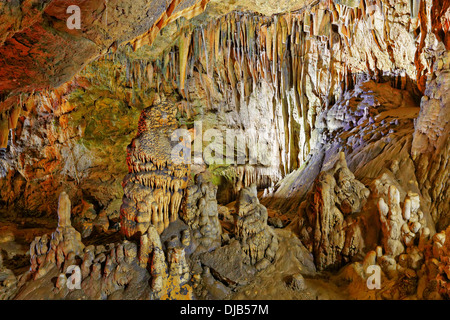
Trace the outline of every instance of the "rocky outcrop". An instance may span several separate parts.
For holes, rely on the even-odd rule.
[[[121,227],[123,234],[129,237],[145,233],[150,225],[154,225],[160,234],[173,222],[177,219],[185,188],[186,188],[189,175],[189,164],[182,161],[184,157],[174,159],[172,151],[179,142],[171,140],[173,132],[177,129],[176,114],[177,110],[174,104],[167,102],[162,102],[143,111],[139,123],[138,135],[128,147],[127,163],[129,168],[129,173],[125,178],[123,184],[125,192],[121,209]]]
[[[242,189],[236,204],[237,218],[235,222],[235,230],[236,238],[240,241],[245,257],[244,262],[249,265],[255,266],[257,270],[265,269],[274,259],[278,249],[278,240],[272,228],[267,225],[267,221],[268,217],[267,210],[264,206],[260,204],[257,195],[256,185],[251,185],[253,186]]]
[[[361,182],[356,179],[352,172],[348,169],[344,153],[340,153],[340,158],[331,170],[319,174],[311,191],[302,205],[304,209],[304,215],[300,220],[300,237],[303,243],[313,252],[316,266],[319,270],[340,267],[364,249],[364,243],[361,235],[363,231],[361,222],[356,215],[360,213],[369,196],[370,192]]]

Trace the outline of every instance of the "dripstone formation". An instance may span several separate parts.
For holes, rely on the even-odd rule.
[[[59,219],[59,224],[57,229],[50,237],[46,235],[36,238],[31,245],[30,251],[31,266],[28,272],[22,276],[19,283],[13,278],[7,278],[2,284],[10,286],[6,294],[14,293],[18,299],[33,299],[37,292],[44,294],[50,299],[86,299],[90,300],[111,299],[170,299],[191,298],[191,289],[187,283],[190,278],[189,267],[186,262],[184,248],[170,248],[166,258],[159,235],[154,226],[150,226],[147,234],[143,235],[139,244],[125,240],[104,245],[94,245],[84,246],[81,240],[81,235],[70,225],[70,201],[66,193],[61,193],[58,215]],[[15,289],[16,284],[20,285],[20,292]],[[55,283],[49,280],[56,278]]]
[[[205,251],[209,251],[220,247],[221,243],[222,228],[218,216],[218,207],[216,198],[217,190],[217,186],[215,186],[210,182],[205,181],[205,179],[202,174],[197,174],[195,177],[195,184],[193,184],[187,188],[186,195],[187,201],[182,213],[182,219],[188,224],[192,231],[193,238],[197,243],[197,252]]]
[[[59,268],[67,269],[68,266],[74,263],[76,256],[81,256],[85,247],[81,240],[81,234],[73,228],[71,224],[71,203],[67,194],[63,192],[60,196],[58,210],[58,227],[54,233],[49,237],[46,235],[36,238],[30,247],[31,265],[30,270],[33,275],[34,279],[38,279],[46,275],[50,269],[56,265]]]
[[[362,251],[363,247],[361,240],[361,226],[355,214],[359,214],[368,197],[370,192],[361,182],[357,180],[352,172],[348,169],[344,153],[341,153],[339,159],[331,170],[324,172],[320,174],[306,200],[302,205],[304,216],[300,220],[302,241],[314,254],[316,265],[318,269],[326,269],[332,267],[338,267],[353,256]]]
[[[123,204],[121,208],[121,227],[123,234],[129,237],[139,234],[145,234],[149,226],[153,225],[160,234],[173,222],[177,219],[185,188],[186,188],[189,175],[189,165],[179,160],[185,159],[183,155],[172,154],[172,150],[180,141],[172,141],[171,136],[177,128],[176,115],[177,110],[173,103],[163,102],[143,110],[138,127],[138,134],[128,147],[127,163],[129,168],[129,173],[123,181],[124,191]],[[181,158],[174,159],[174,155]]]
[[[236,204],[237,218],[235,226],[235,233],[241,244],[245,256],[244,263],[255,266],[257,270],[261,270],[265,268],[274,260],[278,247],[278,240],[272,228],[267,225],[268,214],[266,208],[260,204],[257,195],[256,185],[251,185],[253,186],[242,189]]]
[[[82,29],[67,30],[67,0],[0,1],[0,299],[60,299],[79,300],[262,299],[315,300],[325,299],[450,300],[450,0],[102,0],[76,1],[82,12]]]

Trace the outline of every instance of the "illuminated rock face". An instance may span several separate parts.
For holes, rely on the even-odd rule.
[[[426,91],[421,103],[421,110],[416,122],[413,144],[412,143],[411,153],[417,168],[416,173],[421,190],[425,199],[430,200],[430,212],[436,225],[437,231],[445,230],[446,227],[450,225],[450,205],[449,178],[450,134],[450,98],[448,93],[450,82],[450,52],[446,51],[437,57],[434,67],[434,75],[428,78]]]
[[[123,204],[121,208],[121,227],[123,234],[129,237],[139,234],[145,234],[149,226],[154,225],[160,235],[171,223],[177,219],[180,206],[189,176],[189,168],[187,164],[178,163],[171,155],[173,148],[179,141],[171,142],[171,135],[177,129],[176,116],[177,108],[171,103],[161,103],[143,111],[139,122],[138,135],[128,147],[127,163],[129,168],[129,173],[123,181],[124,193]]]
[[[204,10],[208,0],[108,1],[118,9],[113,14],[101,0],[84,1],[92,9],[98,8],[97,17],[70,40],[64,36],[64,0],[47,0],[48,6],[26,8],[33,0],[0,3],[0,22],[17,21],[12,27],[0,25],[0,72],[0,149],[0,178],[0,203],[1,225],[4,205],[52,214],[56,201],[47,201],[65,190],[60,199],[56,232],[36,238],[30,247],[31,269],[19,276],[7,256],[2,267],[2,239],[0,233],[0,298],[93,299],[119,299],[222,298],[257,297],[282,298],[313,289],[301,275],[314,258],[313,277],[326,269],[327,279],[352,298],[366,293],[367,266],[380,266],[384,289],[371,292],[369,297],[386,299],[419,298],[429,299],[450,298],[450,216],[448,184],[449,132],[449,83],[450,13],[448,0],[398,1],[345,0],[325,1],[297,0],[210,0],[204,16],[189,21],[178,17],[191,18]],[[243,163],[216,168],[207,163],[193,167],[191,171],[213,173],[215,185],[198,175],[191,184],[189,166],[174,162],[172,134],[183,120],[187,127],[200,119],[206,129],[231,130],[242,135],[245,148],[231,146],[236,156],[247,158]],[[90,64],[91,70],[67,84],[66,88],[26,96],[27,91],[61,83],[88,59],[111,47],[115,53]],[[122,203],[122,188],[111,187],[125,175],[124,146],[136,136],[129,146],[121,218],[122,234],[116,232],[118,214],[108,220]],[[70,265],[81,268],[81,289],[70,293],[66,271]],[[158,102],[142,112],[138,134],[133,131],[141,110],[152,103],[156,91],[164,93],[180,103]],[[267,145],[276,152],[254,157],[253,147]],[[278,230],[267,226],[268,215],[284,219]],[[217,194],[228,215],[220,222],[217,205]],[[101,241],[124,234],[129,239],[108,244]],[[80,104],[74,104],[66,97],[76,88]],[[119,42],[134,37],[130,47],[116,48]],[[256,187],[266,190],[263,205],[259,201]],[[83,147],[90,137],[96,137],[93,149]],[[104,130],[111,122],[120,123],[119,129]],[[14,53],[19,46],[25,51],[19,60]],[[68,62],[69,52],[84,52]],[[102,24],[107,16],[110,22],[107,33]],[[107,109],[112,117],[97,117]],[[122,164],[113,170],[111,158]],[[71,211],[69,195],[74,204],[83,201]],[[105,138],[118,144],[105,146]],[[65,39],[68,45],[59,50]],[[134,8],[121,14],[121,9]],[[218,174],[222,179],[217,189]]]

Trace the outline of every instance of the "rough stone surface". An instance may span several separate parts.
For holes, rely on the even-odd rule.
[[[400,1],[304,1],[209,0],[139,1],[81,1],[83,29],[67,31],[66,0],[33,1],[27,0],[0,3],[0,179],[0,299],[403,299],[449,299],[449,277],[448,92],[450,10],[448,0]],[[189,137],[172,131],[184,128],[196,146],[193,164],[176,165],[170,151],[177,142],[189,143]],[[366,284],[372,266],[380,266],[382,287],[371,291]],[[70,266],[79,266],[82,276],[80,289],[70,290]],[[227,156],[226,162],[210,160]]]

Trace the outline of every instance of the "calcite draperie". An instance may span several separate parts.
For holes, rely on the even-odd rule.
[[[172,156],[173,147],[181,141],[172,141],[171,136],[177,128],[177,122],[176,117],[177,109],[175,105],[168,102],[162,102],[143,111],[139,122],[137,136],[128,147],[127,163],[129,168],[129,173],[125,178],[123,183],[124,191],[123,203],[121,209],[121,229],[123,234],[128,237],[145,234],[150,225],[154,225],[160,235],[174,220],[178,219],[178,213],[189,176],[189,165]]]

